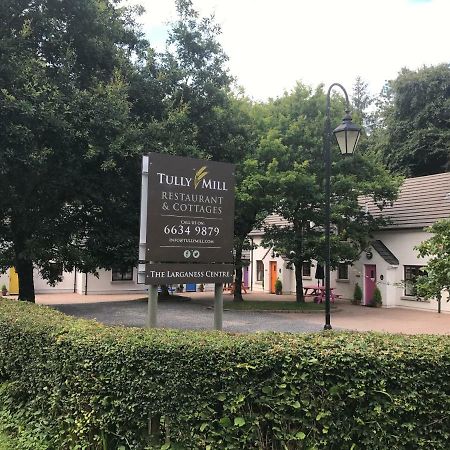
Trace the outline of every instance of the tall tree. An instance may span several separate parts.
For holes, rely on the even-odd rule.
[[[275,191],[276,199],[274,211],[283,217],[290,224],[284,227],[272,226],[266,229],[265,242],[274,246],[295,268],[297,301],[304,301],[302,281],[302,264],[313,259],[323,264],[325,254],[324,229],[324,167],[322,151],[323,120],[325,112],[325,95],[321,86],[313,92],[309,87],[298,84],[295,90],[276,101],[271,106],[272,123],[268,135],[276,138],[284,150],[270,165],[271,178],[277,182]],[[338,149],[333,149],[331,212],[331,218],[333,233],[331,238],[332,254],[332,267],[336,267],[339,262],[353,262],[367,245],[371,234],[382,222],[362,210],[358,200],[362,195],[371,197],[381,207],[395,198],[399,185],[399,180],[393,177],[382,167],[363,155],[355,155],[349,158],[338,156]],[[341,122],[344,112],[344,106],[341,98],[335,97],[332,103],[332,122],[337,124]]]
[[[37,267],[50,282],[57,282],[63,270],[70,270],[75,263],[84,270],[94,270],[105,262],[95,249],[96,235],[104,243],[103,234],[99,227],[108,223],[110,230],[120,230],[122,205],[118,206],[129,185],[126,181],[127,164],[122,164],[122,156],[132,153],[138,140],[135,134],[136,126],[130,118],[132,103],[128,93],[128,76],[133,70],[129,57],[140,54],[145,44],[135,29],[131,13],[107,0],[58,1],[46,0],[5,0],[0,7],[0,171],[3,181],[0,196],[0,207],[3,213],[0,222],[0,267],[16,266],[19,278],[19,299],[34,301],[33,267]],[[97,245],[110,260],[115,245],[113,235],[108,246]]]
[[[402,69],[397,78],[387,84],[390,100],[381,111],[382,123],[380,149],[385,162],[392,169],[408,176],[420,176],[438,173],[447,171],[449,167],[450,143],[450,65],[442,64],[437,66],[423,67],[416,71]]]
[[[368,88],[368,84],[358,75],[354,83],[352,92],[351,101],[353,109],[353,113],[356,113],[362,122],[365,129],[367,129],[368,125],[370,126],[370,113],[368,109],[372,104],[374,100],[370,94]]]

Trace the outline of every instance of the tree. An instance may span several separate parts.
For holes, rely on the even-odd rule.
[[[116,7],[109,0],[58,1],[8,1],[1,3],[0,13],[0,172],[2,179],[0,233],[0,268],[15,265],[19,278],[19,299],[34,301],[33,267],[37,267],[43,276],[52,283],[59,281],[62,270],[71,270],[75,264],[82,270],[91,271],[113,263],[113,254],[124,245],[124,235],[119,231],[126,220],[119,214],[126,208],[122,201],[131,187],[127,180],[129,172],[134,170],[133,164],[123,158],[137,150],[137,126],[131,118],[132,105],[128,90],[129,74],[134,71],[129,56],[140,55],[145,44],[136,31],[130,11]],[[108,244],[104,236],[105,225],[111,231]]]
[[[235,251],[235,265],[236,271],[234,297],[234,301],[242,301],[242,270],[243,266],[242,257],[243,250],[251,249],[251,244],[248,238],[249,233],[254,229],[259,227],[268,213],[272,210],[273,203],[270,191],[271,180],[267,165],[263,159],[258,157],[260,148],[257,149],[253,156],[249,156],[236,167],[236,177],[237,183],[235,209],[235,239],[234,243]]]
[[[390,99],[381,111],[382,121],[382,133],[384,137],[380,144],[381,153],[388,167],[407,176],[420,176],[444,172],[449,169],[450,136],[450,65],[442,64],[437,66],[423,67],[414,71],[403,68],[396,79],[388,83],[387,88]]]
[[[368,84],[358,75],[353,86],[353,91],[351,101],[353,109],[353,113],[357,115],[362,122],[365,130],[370,126],[370,119],[371,115],[368,110],[368,109],[372,104],[374,100],[370,94],[368,88]]]
[[[325,113],[325,95],[321,85],[314,92],[304,85],[298,84],[295,90],[272,103],[270,107],[270,127],[267,136],[277,140],[279,146],[283,148],[279,157],[273,160],[269,167],[271,178],[276,183],[274,212],[286,219],[288,225],[282,227],[274,226],[266,228],[265,241],[266,245],[272,244],[295,268],[297,301],[304,301],[302,281],[302,266],[304,262],[309,262],[313,259],[324,265],[325,246],[323,229],[324,223],[324,169],[322,151],[323,120]],[[368,244],[372,232],[385,222],[364,212],[359,203],[360,196],[367,196],[373,199],[381,209],[387,203],[395,199],[400,183],[399,179],[391,176],[384,168],[366,156],[357,154],[349,158],[339,156],[336,147],[333,152],[331,210],[332,234],[331,239],[332,257],[331,266],[336,267],[339,262],[353,262]],[[332,122],[340,123],[344,113],[344,106],[341,97],[334,97],[332,104]]]
[[[416,248],[420,257],[430,257],[429,261],[422,269],[425,275],[420,275],[416,280],[417,294],[428,299],[435,298],[438,302],[438,311],[441,312],[441,302],[444,291],[449,292],[450,286],[450,220],[447,219],[438,221],[430,227],[426,229],[429,233],[433,233],[432,237],[418,245]],[[448,302],[450,297],[446,297]]]
[[[253,118],[253,105],[245,98],[232,94],[230,87],[233,80],[226,68],[227,57],[218,41],[221,30],[212,17],[200,17],[193,7],[191,0],[177,0],[176,4],[179,17],[172,27],[168,42],[168,50],[162,57],[162,69],[166,97],[167,117],[175,117],[177,121],[176,132],[168,134],[168,140],[163,140],[171,152],[183,155],[196,156],[219,161],[236,163],[235,253],[236,285],[234,299],[238,301],[242,300],[241,286],[242,280],[242,251],[248,246],[247,235],[256,226],[267,201],[266,196],[264,172],[268,165],[261,164],[255,156],[259,136]],[[173,136],[182,136],[181,145],[174,147]],[[163,128],[173,130],[172,121],[168,121]]]

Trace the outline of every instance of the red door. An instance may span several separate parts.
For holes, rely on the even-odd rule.
[[[364,282],[365,286],[364,291],[364,305],[369,306],[373,298],[374,291],[376,286],[376,265],[365,265],[365,275]]]
[[[277,268],[277,262],[275,261],[270,261],[270,293],[275,293],[275,283],[278,277]]]

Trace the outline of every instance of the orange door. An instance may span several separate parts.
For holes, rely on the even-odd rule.
[[[277,262],[275,261],[270,261],[270,293],[275,293],[275,284],[278,277],[277,268]]]
[[[14,267],[11,267],[9,273],[9,294],[16,295],[18,295],[19,291],[19,284],[18,275]]]

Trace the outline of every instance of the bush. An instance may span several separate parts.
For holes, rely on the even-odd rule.
[[[23,302],[0,300],[0,377],[5,388],[0,391],[0,405],[52,445],[48,448],[141,449],[148,445],[147,422],[149,416],[170,418],[170,436],[177,449],[342,449],[404,449],[419,448],[448,449],[449,438],[450,385],[446,381],[450,372],[450,336],[413,336],[332,332],[308,334],[287,334],[269,333],[238,335],[215,332],[198,332],[167,330],[149,330],[103,326],[94,322],[71,318],[48,308]]]
[[[375,306],[380,307],[382,304],[382,298],[381,293],[378,287],[375,287],[375,289],[373,295],[372,302],[374,305]]]
[[[355,285],[353,296],[352,303],[357,305],[361,304],[362,296],[363,298],[363,293],[361,288],[357,282]]]
[[[277,280],[275,282],[275,291],[277,294],[281,294],[282,292],[282,283],[280,279],[278,277]]]

